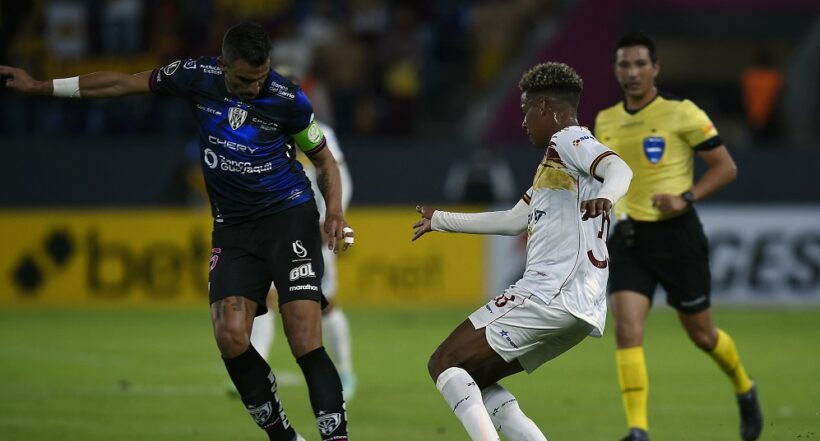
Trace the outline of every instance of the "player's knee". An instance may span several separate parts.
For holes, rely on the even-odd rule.
[[[457,366],[458,364],[455,360],[452,353],[439,347],[430,357],[428,361],[428,372],[432,380],[435,382],[443,371],[451,367]]]
[[[620,348],[639,346],[642,344],[643,330],[642,324],[630,321],[621,320],[617,322],[615,331],[617,346]]]
[[[322,344],[320,337],[304,328],[299,328],[297,329],[285,330],[287,340],[292,353],[297,358],[320,347]]]
[[[700,349],[707,352],[711,352],[714,348],[717,342],[717,336],[707,330],[702,331],[700,330],[696,330],[694,331],[689,331],[688,334],[692,342]]]
[[[215,327],[214,331],[217,345],[224,358],[232,358],[245,352],[250,344],[250,339],[244,327],[240,324],[231,324],[225,323]]]

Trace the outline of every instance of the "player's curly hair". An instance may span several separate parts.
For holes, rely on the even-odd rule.
[[[583,81],[574,69],[564,63],[552,62],[547,62],[536,65],[524,73],[519,83],[519,89],[524,92],[529,96],[542,93],[551,97],[577,105],[583,88]]]
[[[251,65],[258,66],[263,64],[270,58],[271,42],[266,31],[261,25],[250,22],[246,22],[232,26],[225,34],[223,38],[222,49],[222,55],[225,60],[230,63],[240,59],[247,61]]]

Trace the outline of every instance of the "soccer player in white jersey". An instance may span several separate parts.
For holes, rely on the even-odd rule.
[[[325,343],[337,367],[342,384],[345,401],[352,399],[356,388],[356,377],[353,370],[351,337],[349,323],[345,314],[335,301],[338,283],[335,252],[323,246],[324,274],[321,283],[323,293],[329,304],[322,312],[322,325]],[[342,183],[342,210],[346,213],[352,194],[352,180],[340,145],[333,129],[325,123],[316,120],[325,135],[327,145],[337,162]],[[267,361],[274,338],[274,326],[275,316],[270,309],[266,314],[255,319],[251,335],[251,342],[263,358]],[[301,161],[312,186],[320,212],[324,211],[324,201],[318,188],[315,168],[306,163],[308,161]],[[273,304],[275,290],[273,285],[267,301]],[[292,79],[287,70],[279,66],[276,70]]]
[[[511,441],[546,441],[544,434],[521,410],[512,394],[497,383],[503,378],[525,370],[529,373],[577,344],[588,335],[601,336],[604,329],[606,306],[605,292],[608,274],[608,256],[606,245],[610,208],[627,190],[632,177],[631,169],[611,150],[597,141],[587,128],[578,126],[577,109],[583,82],[573,69],[563,63],[543,63],[525,72],[519,83],[524,120],[522,126],[535,146],[547,150],[537,169],[532,186],[515,206],[507,211],[470,214],[445,212],[417,206],[422,218],[415,226],[413,241],[430,231],[512,235],[528,232],[526,268],[522,278],[503,293],[475,311],[447,337],[429,359],[428,370],[438,389],[474,441],[499,441],[498,429]]]

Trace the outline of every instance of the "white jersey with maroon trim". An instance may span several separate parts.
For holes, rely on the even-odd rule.
[[[580,206],[582,201],[596,198],[603,184],[595,176],[595,169],[603,157],[616,154],[601,143],[585,127],[571,126],[556,133],[550,141],[543,159],[536,172],[532,185],[523,198],[529,203],[527,255],[526,269],[522,278],[514,286],[538,296],[546,302],[560,301],[570,313],[594,326],[592,335],[599,336],[603,334],[606,312],[606,299],[605,292],[608,275],[608,256],[606,241],[610,222],[608,214],[583,221]]]

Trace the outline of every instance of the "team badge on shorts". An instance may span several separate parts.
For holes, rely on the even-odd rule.
[[[657,164],[662,159],[665,149],[665,140],[663,137],[653,136],[644,138],[643,143],[643,150],[646,157],[652,164]]]
[[[237,107],[233,107],[229,109],[229,115],[228,117],[230,126],[234,130],[236,130],[243,125],[245,121],[248,114],[246,110]]]

